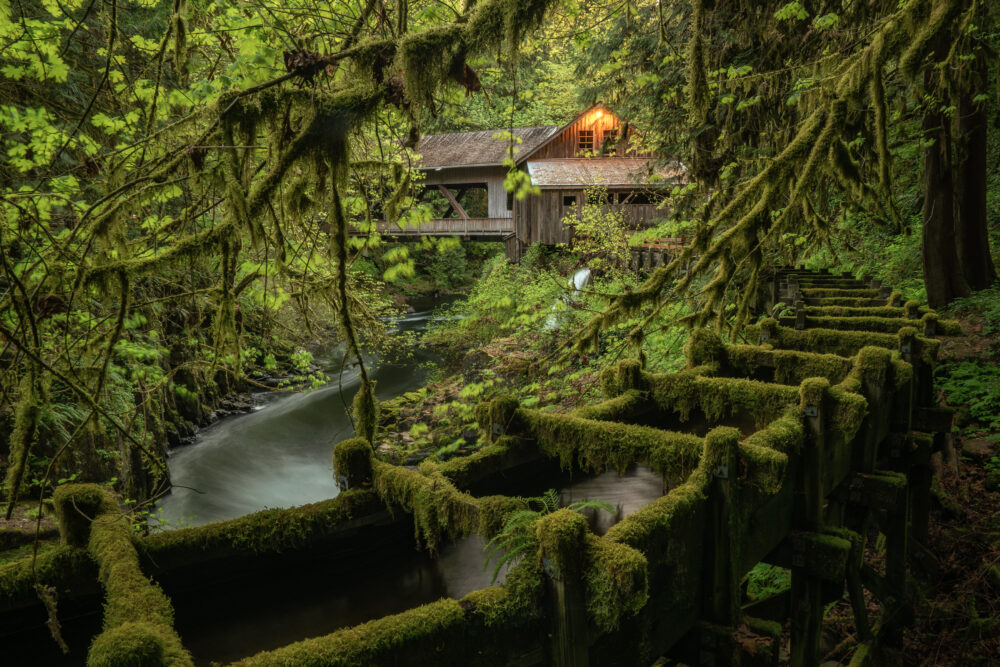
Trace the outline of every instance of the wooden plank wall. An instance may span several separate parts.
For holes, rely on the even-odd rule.
[[[530,196],[521,201],[515,201],[515,230],[520,241],[527,244],[540,243],[551,245],[570,242],[572,231],[561,224],[562,217],[569,211],[563,204],[563,196],[571,192],[547,190],[536,196]],[[580,191],[572,191],[581,202],[584,192]]]
[[[602,109],[593,109],[576,120],[561,133],[550,141],[536,153],[532,154],[529,159],[572,158],[579,157],[579,136],[580,130],[594,130],[595,151],[599,150],[606,132],[619,132],[622,125],[621,121],[609,111]],[[652,157],[653,153],[640,153],[630,150],[627,145],[634,134],[634,130],[630,127],[626,141],[619,141],[613,154],[608,154],[619,157]]]

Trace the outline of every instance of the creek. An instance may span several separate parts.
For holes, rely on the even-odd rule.
[[[193,443],[171,452],[168,461],[174,490],[160,502],[154,519],[172,528],[199,525],[249,514],[266,508],[287,508],[334,497],[339,493],[332,476],[332,444],[353,435],[353,427],[345,406],[349,405],[360,382],[357,367],[345,369],[341,378],[342,345],[318,354],[316,361],[332,380],[328,386],[302,393],[263,392],[254,396],[259,406],[251,413],[227,417],[200,432]],[[366,359],[371,377],[376,381],[377,399],[384,401],[425,385],[427,377],[420,365],[435,358],[433,354],[416,345],[409,356],[393,363],[382,363],[377,359]],[[425,329],[433,314],[428,310],[400,317],[395,323],[401,331],[419,333]]]
[[[414,548],[411,523],[404,523],[399,530],[367,535],[336,551],[318,549],[257,560],[252,566],[213,573],[211,577],[166,576],[161,582],[176,608],[176,627],[198,664],[236,660],[254,653],[418,606],[445,597],[457,598],[491,584],[492,568],[484,569],[483,541],[477,535],[444,546],[436,558]],[[352,434],[352,426],[345,409],[358,385],[357,371],[345,372],[339,387],[337,379],[341,358],[335,349],[319,360],[333,380],[327,387],[303,394],[260,394],[261,407],[252,413],[229,417],[204,430],[192,445],[172,452],[169,462],[173,482],[181,487],[160,502],[160,518],[172,526],[199,525],[268,508],[293,506],[334,497],[338,491],[332,477],[332,444]],[[551,487],[560,491],[562,505],[580,499],[604,500],[617,509],[614,516],[602,512],[591,519],[594,532],[604,533],[613,523],[663,495],[663,478],[644,467],[631,468],[623,477],[612,471],[597,476],[561,472],[554,463],[511,477],[491,492],[536,496]],[[421,387],[427,380],[419,364],[434,358],[429,351],[417,348],[403,363],[371,363],[380,401]],[[419,333],[431,321],[432,313],[426,310],[399,319],[399,328]]]

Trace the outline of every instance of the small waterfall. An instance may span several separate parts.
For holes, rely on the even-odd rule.
[[[569,282],[569,286],[573,288],[575,292],[579,292],[586,288],[589,283],[591,275],[591,268],[584,267],[576,271]]]
[[[567,285],[571,291],[561,295],[555,300],[550,308],[550,314],[546,319],[544,330],[551,331],[560,328],[561,324],[562,315],[568,308],[569,302],[575,299],[580,293],[589,283],[592,273],[590,268],[584,267],[576,271],[568,280]]]

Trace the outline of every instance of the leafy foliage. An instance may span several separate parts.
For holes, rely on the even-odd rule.
[[[489,567],[490,561],[495,561],[492,579],[494,583],[504,567],[511,568],[527,555],[537,551],[538,543],[531,528],[536,520],[561,508],[559,493],[554,489],[550,489],[540,496],[520,499],[527,505],[527,509],[515,511],[508,516],[500,532],[483,548],[487,555],[484,570]],[[580,500],[567,505],[568,509],[579,512],[589,509],[600,510],[613,513],[615,509],[607,502],[595,500]]]

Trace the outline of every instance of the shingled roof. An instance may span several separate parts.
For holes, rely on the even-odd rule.
[[[417,151],[421,156],[419,167],[423,169],[431,169],[451,167],[467,167],[500,166],[508,155],[509,139],[497,139],[493,136],[506,130],[484,130],[477,131],[431,135],[424,136],[418,144]],[[540,145],[552,136],[558,128],[554,126],[538,126],[534,127],[513,128],[512,133],[523,141],[517,147],[519,153],[523,155]]]

